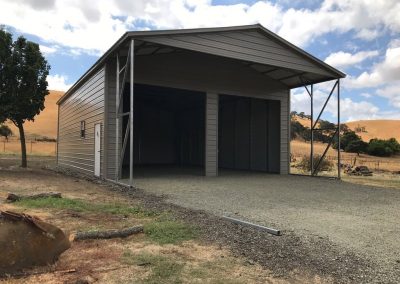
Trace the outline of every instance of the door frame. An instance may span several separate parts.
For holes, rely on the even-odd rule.
[[[101,125],[103,124],[99,123],[95,123],[97,124],[94,124],[94,175],[98,177],[102,176],[101,175]],[[97,137],[96,133],[97,135],[97,128],[99,128],[98,134],[100,134]]]

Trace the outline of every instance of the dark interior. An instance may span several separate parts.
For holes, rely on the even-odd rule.
[[[137,166],[155,165],[160,166],[194,166],[203,167],[205,154],[205,93],[169,88],[139,84],[135,84],[134,111],[134,165]],[[124,90],[124,112],[129,112],[129,84],[127,84]],[[124,165],[129,165],[129,147],[126,148],[124,159]],[[126,129],[128,117],[126,116],[123,122],[123,130]]]
[[[219,157],[218,159],[220,168],[244,170],[252,170],[268,172],[279,173],[280,169],[280,101],[270,100],[224,95],[220,95],[219,104],[219,135],[218,139]]]

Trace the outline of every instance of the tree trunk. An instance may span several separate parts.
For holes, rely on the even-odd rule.
[[[21,146],[21,155],[22,159],[21,166],[22,168],[26,168],[27,166],[27,161],[26,148],[26,144],[24,131],[23,124],[22,122],[18,122],[17,125],[17,126],[19,130]]]

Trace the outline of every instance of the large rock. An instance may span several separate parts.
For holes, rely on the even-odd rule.
[[[62,230],[55,226],[45,222],[34,216],[7,211],[0,211],[0,275],[9,274],[19,271],[25,268],[29,268],[35,266],[40,266],[54,263],[63,252],[68,249],[71,245],[69,240]]]

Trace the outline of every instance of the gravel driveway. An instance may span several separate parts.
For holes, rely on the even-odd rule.
[[[339,247],[352,251],[372,261],[386,270],[396,274],[400,272],[400,190],[377,188],[352,184],[334,180],[296,176],[284,176],[268,174],[231,171],[222,171],[219,177],[214,178],[184,174],[175,174],[159,175],[154,172],[139,174],[135,177],[135,185],[151,193],[166,195],[169,202],[189,208],[205,210],[218,215],[225,214],[279,229],[285,232],[294,232],[305,239],[309,236],[327,238]]]

